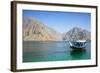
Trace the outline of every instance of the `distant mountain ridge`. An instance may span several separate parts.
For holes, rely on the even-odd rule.
[[[85,39],[86,40],[90,40],[91,38],[91,33],[88,31],[84,29],[77,27],[72,28],[72,29],[67,32],[66,32],[63,34],[62,34],[47,26],[42,23],[44,22],[40,22],[42,21],[35,19],[37,18],[29,17],[24,17],[23,20],[23,40],[26,41],[54,41],[69,40],[81,40]]]

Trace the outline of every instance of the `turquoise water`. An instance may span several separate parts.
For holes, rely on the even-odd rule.
[[[56,41],[50,42],[52,41],[47,42],[33,41],[23,41],[23,62],[35,62],[50,61],[57,61],[72,60],[81,60],[90,59],[91,57],[91,51],[90,53],[91,49],[91,44],[90,46],[91,42],[87,42],[87,44],[86,48],[83,49],[85,50],[72,50],[72,48],[70,48],[69,43],[66,41]]]

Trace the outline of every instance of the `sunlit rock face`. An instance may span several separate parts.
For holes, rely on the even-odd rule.
[[[45,25],[44,24],[44,23],[37,19],[32,17],[24,17],[23,20],[23,40],[26,41],[34,41],[32,40],[37,41],[53,41],[62,40],[61,34],[57,32],[53,29]]]
[[[88,31],[84,29],[77,27],[75,27],[73,28],[63,35],[63,39],[66,40],[91,40],[91,33]]]

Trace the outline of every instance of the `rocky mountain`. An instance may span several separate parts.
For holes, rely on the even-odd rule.
[[[88,31],[84,29],[76,27],[73,28],[63,35],[63,40],[90,40],[91,38],[91,33]]]
[[[24,17],[23,20],[23,40],[26,41],[34,41],[32,40],[37,41],[53,41],[68,40],[90,40],[91,38],[91,32],[88,31],[84,29],[77,27],[72,28],[72,29],[67,32],[63,34],[62,34],[47,26],[42,22],[39,20],[35,18],[31,17]]]
[[[40,41],[44,41],[53,40],[51,41],[61,40],[62,38],[61,39],[61,34],[57,32],[53,29],[45,25],[40,21],[35,18],[31,17],[24,17],[23,20],[23,40],[26,41],[30,41],[28,40],[33,41],[31,40]]]

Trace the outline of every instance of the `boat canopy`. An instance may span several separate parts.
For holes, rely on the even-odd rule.
[[[86,40],[77,40],[79,41],[75,41],[78,42],[86,42]]]

